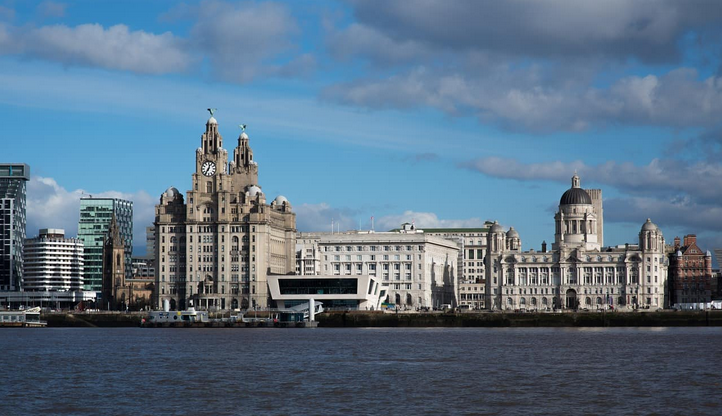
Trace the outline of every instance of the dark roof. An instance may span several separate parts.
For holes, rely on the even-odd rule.
[[[588,193],[584,189],[580,188],[574,188],[574,187],[567,190],[562,196],[560,200],[560,205],[585,204],[592,204],[592,200]]]

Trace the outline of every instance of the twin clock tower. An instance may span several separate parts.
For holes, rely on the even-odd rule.
[[[172,187],[162,194],[156,209],[155,227],[156,239],[156,295],[157,307],[161,308],[167,303],[173,309],[183,309],[191,306],[211,310],[267,308],[270,301],[267,282],[267,274],[286,274],[295,272],[295,215],[286,197],[278,196],[269,204],[258,183],[258,167],[249,144],[249,138],[243,126],[230,162],[212,110],[211,114],[201,138],[201,146],[196,151],[196,166],[190,189],[184,198],[177,189]]]

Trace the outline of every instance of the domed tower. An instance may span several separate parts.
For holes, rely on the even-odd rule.
[[[641,228],[639,235],[639,243],[640,249],[644,252],[664,252],[664,239],[662,234],[658,227],[648,218]]]
[[[282,212],[291,212],[292,208],[290,203],[286,197],[282,195],[279,195],[279,196],[275,198],[273,202],[271,203],[271,207]]]
[[[495,309],[500,308],[501,304],[501,286],[503,277],[501,263],[503,260],[503,256],[506,250],[507,235],[502,226],[495,221],[487,233],[487,252],[484,263],[485,263],[485,302],[488,308]]]
[[[557,250],[564,246],[568,248],[582,248],[588,251],[600,251],[600,246],[597,233],[597,218],[591,197],[580,185],[580,177],[575,173],[571,181],[571,187],[561,197],[558,211],[555,216],[555,241],[551,249]]]
[[[513,251],[521,251],[521,242],[519,234],[514,228],[515,227],[510,227],[509,231],[506,234],[506,249]]]
[[[506,235],[504,231],[502,226],[495,221],[493,225],[491,226],[487,235],[487,248],[490,253],[498,254],[505,251],[506,245]]]
[[[653,305],[659,307],[669,307],[669,288],[667,284],[669,261],[666,255],[666,250],[664,238],[660,229],[648,218],[641,228],[639,235],[639,245],[642,255],[642,266],[641,270],[642,276],[640,280],[641,290],[645,295],[642,299],[649,305]]]
[[[253,156],[253,152],[249,144],[249,137],[245,131],[246,125],[240,125],[242,131],[238,138],[238,144],[233,153],[233,159],[230,163],[230,173],[232,177],[232,186],[235,191],[239,191],[250,185],[254,185],[258,183],[258,165]]]

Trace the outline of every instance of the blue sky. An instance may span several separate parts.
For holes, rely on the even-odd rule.
[[[699,1],[692,7],[666,0],[596,2],[522,1],[320,1],[310,2],[20,1],[0,0],[0,120],[2,124],[2,161],[29,163],[33,177],[29,186],[28,235],[43,227],[63,227],[72,235],[77,229],[78,199],[83,194],[120,196],[135,201],[135,247],[144,245],[144,226],[153,222],[153,205],[169,185],[187,191],[208,108],[214,107],[227,150],[234,148],[241,123],[245,123],[260,168],[260,184],[270,199],[282,193],[293,203],[300,231],[328,230],[332,220],[345,228],[369,228],[372,215],[378,230],[414,220],[419,227],[477,226],[490,219],[519,230],[525,250],[553,240],[553,213],[575,170],[579,171],[583,186],[603,189],[606,245],[633,242],[647,216],[659,225],[669,243],[677,235],[696,233],[704,250],[722,246],[721,136],[722,104],[722,2]]]

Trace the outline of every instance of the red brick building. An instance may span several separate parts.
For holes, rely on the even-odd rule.
[[[711,302],[712,266],[712,257],[710,252],[701,250],[696,242],[696,235],[690,234],[685,236],[682,245],[678,236],[674,238],[674,251],[670,254],[669,275],[671,304]]]

